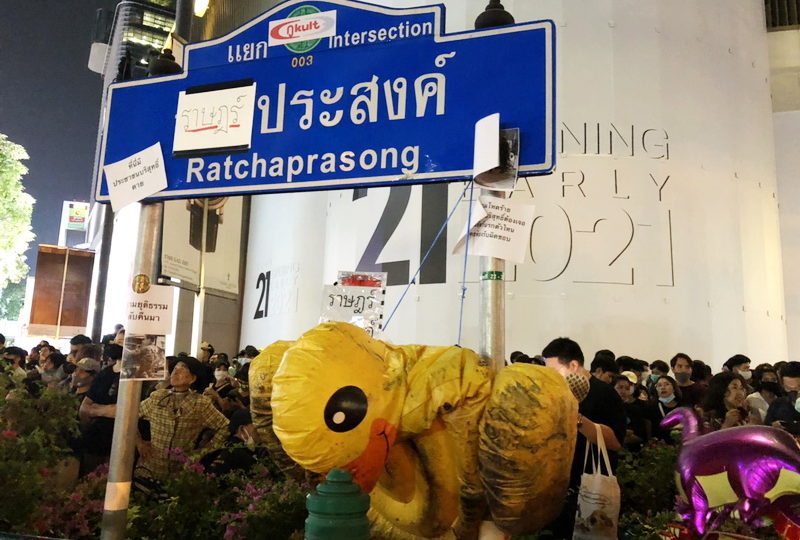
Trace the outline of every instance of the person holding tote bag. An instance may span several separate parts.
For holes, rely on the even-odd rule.
[[[573,536],[573,540],[616,540],[620,507],[620,489],[616,478],[613,474],[608,453],[600,426],[595,424],[597,435],[597,460],[594,450],[590,452],[589,447],[594,445],[587,444],[584,458],[584,472],[581,478],[580,490],[578,496],[578,505]],[[591,454],[592,460],[592,468],[590,473],[585,472],[585,467]],[[603,474],[602,462],[608,474]]]

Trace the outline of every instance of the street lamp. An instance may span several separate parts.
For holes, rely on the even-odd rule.
[[[479,15],[475,22],[475,29],[482,29],[514,24],[515,22],[513,17],[504,7],[500,2],[500,0],[490,0],[484,12]]]

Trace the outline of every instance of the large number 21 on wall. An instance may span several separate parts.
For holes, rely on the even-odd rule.
[[[410,204],[412,185],[400,185],[389,188],[389,197],[372,234],[356,267],[356,271],[378,271],[387,272],[388,285],[407,285],[416,269],[411,267],[410,259],[379,263],[377,261],[393,234],[397,233],[398,227]],[[430,251],[427,261],[421,270],[416,282],[422,284],[446,283],[447,262],[447,231],[445,227],[439,240],[431,250],[431,246],[437,234],[447,219],[448,209],[448,184],[444,183],[422,185],[421,231],[419,247],[419,262]],[[369,196],[368,189],[356,189],[353,193],[353,201]]]

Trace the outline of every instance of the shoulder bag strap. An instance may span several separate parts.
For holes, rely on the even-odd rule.
[[[593,444],[586,438],[585,451],[585,455],[583,464],[583,468],[581,472],[583,475],[586,471],[586,465],[589,459],[590,452],[590,448]],[[599,464],[595,459],[594,452],[591,453],[592,459],[592,474],[598,474],[599,472],[597,468]]]
[[[601,424],[595,424],[597,436],[597,443],[599,456],[598,457],[598,462],[601,458],[605,463],[609,476],[614,476],[610,465],[610,461],[600,425]]]

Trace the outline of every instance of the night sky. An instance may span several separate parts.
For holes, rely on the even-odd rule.
[[[116,0],[3,0],[0,16],[0,133],[6,134],[10,140],[25,147],[31,158],[26,162],[30,172],[22,179],[26,189],[35,199],[32,227],[37,237],[26,254],[33,273],[37,243],[57,243],[62,201],[67,200],[89,201],[102,86],[100,75],[89,70],[87,66],[97,8],[115,9]]]

